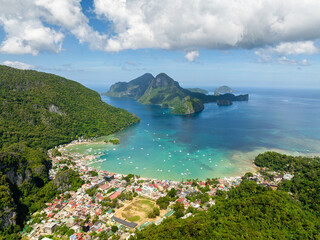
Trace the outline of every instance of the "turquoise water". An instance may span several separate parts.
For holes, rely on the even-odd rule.
[[[206,104],[203,112],[190,116],[177,116],[169,114],[168,109],[163,109],[158,106],[148,106],[140,104],[131,99],[110,98],[102,95],[102,100],[114,106],[123,108],[141,117],[141,122],[114,136],[120,139],[120,144],[116,146],[104,144],[94,144],[73,146],[73,151],[86,151],[92,153],[101,153],[103,162],[94,165],[96,167],[113,172],[126,174],[132,173],[151,178],[177,180],[187,179],[238,176],[246,172],[254,170],[251,163],[257,154],[271,149],[295,155],[314,155],[320,153],[320,95],[317,91],[309,90],[282,90],[240,89],[241,92],[250,93],[250,100],[246,102],[236,102],[230,107],[219,107],[214,103]]]

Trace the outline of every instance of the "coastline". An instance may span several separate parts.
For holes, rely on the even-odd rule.
[[[242,162],[251,162],[248,164],[252,167],[249,171],[244,171],[240,174],[236,174],[229,176],[215,176],[211,178],[224,179],[238,177],[242,177],[247,172],[257,173],[261,169],[254,164],[254,160],[257,155],[264,152],[268,151],[272,151],[284,154],[295,156],[307,156],[309,157],[316,156],[316,153],[303,153],[274,148],[262,148],[260,147],[248,152],[235,151],[230,157],[232,158],[230,160]],[[70,156],[75,156],[80,158],[84,161],[82,164],[87,165],[94,169],[98,171],[104,171],[111,172],[120,176],[125,176],[130,173],[123,173],[116,171],[111,171],[107,168],[105,169],[101,169],[95,165],[103,162],[105,160],[99,159],[103,154],[100,153],[102,152],[90,154],[86,153],[80,153],[75,151],[73,154],[69,152]],[[114,144],[101,141],[99,138],[103,139],[112,137],[112,134],[107,136],[103,136],[96,139],[97,141],[88,140],[74,141],[68,144],[56,147],[60,151],[65,152],[67,148],[73,147],[79,145],[100,145],[98,144],[105,145],[110,147]],[[164,177],[164,178],[145,176],[141,176],[139,173],[137,174],[132,171],[131,174],[140,175],[141,179],[148,180],[158,180],[162,181],[165,180],[179,182],[188,179],[188,176],[181,176],[181,180],[169,178]],[[190,179],[197,179],[195,177]],[[73,151],[73,149],[69,149]]]

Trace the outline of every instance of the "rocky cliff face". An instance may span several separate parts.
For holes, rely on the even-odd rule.
[[[191,114],[202,111],[204,107],[202,103],[199,99],[193,98],[184,92],[184,89],[180,87],[179,83],[174,80],[164,73],[160,73],[150,84],[145,93],[137,100],[141,103],[146,104],[155,104],[160,105],[163,107],[168,107],[172,108],[171,114],[180,114],[182,115],[187,114]]]
[[[150,74],[146,74],[127,83],[120,82],[112,85],[109,91],[105,94],[109,96],[118,97],[131,97],[137,99],[139,103],[147,104],[160,105],[163,107],[167,107],[172,108],[171,114],[191,114],[201,112],[204,108],[204,103],[215,102],[219,101],[218,105],[227,105],[233,102],[231,101],[248,101],[248,95],[238,95],[230,94],[234,91],[225,85],[217,89],[222,92],[228,92],[224,94],[210,95],[204,94],[198,91],[192,91],[182,88],[177,81],[175,81],[165,73],[160,73],[155,78]]]
[[[116,83],[111,86],[109,91],[105,93],[102,94],[104,95],[114,97],[128,97],[136,99],[140,98],[144,93],[153,79],[154,79],[153,75],[149,73],[147,73],[127,83],[125,82],[120,82]]]
[[[0,171],[1,181],[0,192],[2,203],[0,203],[0,219],[2,228],[6,228],[11,225],[16,225],[17,220],[17,216],[16,212],[17,208],[17,202],[24,189],[34,185],[38,187],[42,187],[48,179],[48,174],[50,163],[46,154],[40,150],[39,151],[29,148],[22,144],[15,144],[4,151],[0,152]]]
[[[232,105],[232,101],[225,99],[218,99],[217,104],[219,106],[228,106]]]

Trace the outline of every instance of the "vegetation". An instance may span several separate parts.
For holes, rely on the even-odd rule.
[[[178,219],[182,213],[177,214],[173,217],[166,220],[159,226],[154,225],[148,226],[145,230],[138,232],[133,239],[244,239],[312,239],[319,238],[320,223],[318,219],[308,211],[304,211],[300,203],[292,199],[288,194],[278,191],[274,191],[268,188],[258,185],[252,181],[245,180],[240,186],[232,190],[228,194],[228,198],[223,197],[216,199],[216,205],[208,209],[207,212],[200,211],[196,213],[194,217],[190,217],[186,219]],[[177,207],[178,212],[182,212],[182,208]]]
[[[144,104],[160,105],[166,108],[172,108],[171,114],[191,114],[202,111],[204,108],[204,103],[221,101],[248,101],[248,95],[242,95],[236,96],[230,93],[216,96],[214,95],[206,95],[207,91],[198,88],[186,89],[182,88],[177,82],[164,73],[161,73],[154,77],[150,74],[145,74],[127,83],[125,82],[119,82],[111,86],[109,91],[103,94],[108,96],[117,97],[130,97],[135,99]]]
[[[109,143],[111,143],[115,145],[120,144],[120,140],[116,138],[116,139],[105,140],[104,142]]]
[[[258,155],[255,160],[255,164],[260,167],[265,167],[271,170],[278,171],[284,171],[289,172],[294,174],[293,180],[289,181],[285,181],[280,185],[279,189],[292,193],[295,199],[299,200],[305,208],[312,210],[314,213],[320,217],[320,158],[318,157],[313,158],[307,157],[295,157],[277,153],[275,152],[266,152],[266,153]]]
[[[281,183],[277,191],[258,185],[253,181],[248,180],[252,177],[252,173],[245,174],[242,183],[238,187],[226,192],[218,191],[215,200],[216,204],[209,208],[207,212],[197,210],[190,208],[186,212],[181,204],[177,203],[172,206],[175,211],[174,216],[164,221],[160,226],[151,225],[142,231],[138,232],[132,239],[320,239],[320,218],[319,214],[320,200],[319,192],[320,188],[320,158],[296,157],[289,156],[273,152],[267,152],[257,156],[255,160],[255,164],[260,167],[266,169],[260,172],[267,175],[266,171],[288,172],[294,175],[291,181],[286,180]],[[206,192],[188,196],[192,201],[206,196]],[[184,219],[179,219],[187,212],[191,212],[195,216]],[[162,198],[158,203],[163,203],[166,198]]]
[[[0,98],[2,103],[0,106],[1,117],[0,118],[0,149],[4,146],[8,146],[13,143],[24,143],[31,147],[41,147],[45,149],[58,145],[62,143],[67,143],[81,136],[87,137],[87,138],[106,135],[116,132],[133,123],[139,121],[137,117],[122,109],[113,107],[101,101],[99,94],[94,91],[87,88],[78,83],[52,74],[48,74],[29,70],[19,70],[4,66],[0,66]]]
[[[185,88],[188,90],[192,92],[200,93],[204,94],[208,94],[208,91],[203,89],[197,88]]]
[[[78,83],[52,74],[48,74],[30,70],[20,70],[4,66],[0,66],[0,174],[0,238],[5,236],[10,239],[14,239],[18,236],[14,233],[22,228],[28,214],[42,207],[45,202],[67,190],[78,188],[83,183],[75,172],[64,169],[54,181],[48,181],[48,172],[51,165],[46,154],[46,150],[60,144],[67,143],[82,136],[88,138],[111,134],[139,121],[139,118],[122,109],[113,107],[101,101],[99,94],[85,87]],[[57,150],[53,150],[54,157],[61,155]]]

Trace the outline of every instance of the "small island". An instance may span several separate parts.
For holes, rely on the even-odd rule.
[[[106,143],[113,143],[111,144],[116,145],[120,144],[120,140],[116,138],[115,139],[105,140],[103,141]]]
[[[222,94],[228,93],[232,93],[235,91],[228,86],[224,85],[222,86],[221,86],[215,89],[214,94],[216,96],[218,96]]]
[[[233,101],[248,101],[248,94],[235,96],[237,95],[229,93],[232,91],[225,86],[218,91],[228,91],[224,94],[214,95],[208,95],[204,93],[204,90],[198,88],[186,89],[181,87],[178,82],[174,80],[165,73],[161,73],[154,77],[151,73],[147,73],[129,82],[119,82],[112,85],[109,91],[102,94],[111,97],[127,97],[135,99],[142,104],[159,105],[164,108],[171,108],[171,114],[186,115],[201,112],[204,108],[204,103],[216,102],[220,106],[226,106],[231,105]]]
[[[217,105],[220,106],[228,106],[232,105],[232,101],[231,101],[227,99],[220,99],[217,101]]]

